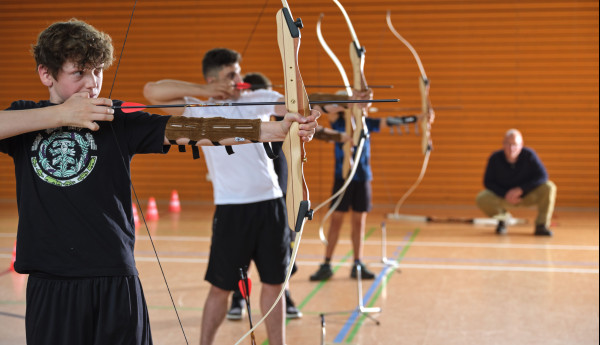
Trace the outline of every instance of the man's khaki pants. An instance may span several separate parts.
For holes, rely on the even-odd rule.
[[[504,214],[508,208],[536,206],[538,209],[538,214],[535,223],[536,225],[544,225],[550,229],[551,220],[554,209],[557,187],[552,181],[548,181],[537,187],[528,193],[519,203],[514,205],[509,203],[502,197],[500,197],[493,192],[487,189],[480,192],[476,198],[476,202],[478,206],[487,216],[491,217]]]

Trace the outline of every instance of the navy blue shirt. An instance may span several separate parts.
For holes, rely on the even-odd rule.
[[[500,197],[504,197],[508,190],[519,186],[523,191],[523,196],[548,180],[548,175],[546,169],[534,150],[524,147],[518,157],[516,162],[512,164],[507,161],[503,150],[496,151],[490,156],[484,178],[484,186]]]
[[[364,143],[363,149],[361,155],[355,175],[353,177],[352,181],[371,181],[373,177],[370,165],[370,139],[367,138]],[[342,167],[344,156],[343,147],[343,143],[335,143],[335,179],[342,179]],[[381,119],[375,118],[365,118],[368,132],[379,132],[380,128]],[[331,124],[331,128],[340,132],[345,132],[345,120],[344,120],[343,111],[336,121]]]

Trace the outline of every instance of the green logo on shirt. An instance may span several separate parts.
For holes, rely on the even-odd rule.
[[[60,128],[54,128],[39,133],[32,146],[32,150],[35,154],[31,159],[33,167],[37,175],[43,180],[54,185],[64,187],[74,185],[85,179],[92,171],[97,161],[97,157],[90,154],[98,149],[97,148],[91,133],[79,133],[77,128],[69,128],[70,131],[64,131]]]

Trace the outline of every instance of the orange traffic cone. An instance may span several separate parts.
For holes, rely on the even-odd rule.
[[[169,211],[173,213],[178,213],[181,211],[181,207],[178,194],[176,190],[173,190],[171,196],[170,204],[169,207]]]
[[[9,267],[9,271],[15,271],[14,268],[14,264],[16,260],[16,244],[17,246],[16,240],[15,242],[12,254],[11,262]]]
[[[135,203],[132,203],[133,216],[134,220],[134,226],[137,228],[140,224],[139,216],[138,214],[137,207]]]
[[[150,197],[148,203],[148,205],[146,213],[146,219],[149,221],[155,221],[159,219],[159,216],[155,199],[154,197]]]

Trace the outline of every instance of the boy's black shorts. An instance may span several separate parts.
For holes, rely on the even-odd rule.
[[[137,276],[126,276],[78,278],[48,277],[33,274],[29,276],[26,295],[26,339],[28,345],[45,345],[49,344],[74,345],[88,344],[93,345],[118,344],[151,345],[152,341],[148,313],[141,285]]]
[[[285,204],[282,198],[247,204],[223,205],[217,205],[213,220],[213,230],[209,261],[205,279],[218,288],[225,290],[237,290],[240,278],[239,269],[247,267],[253,259],[260,276],[261,282],[274,285],[283,283],[290,258],[290,232],[287,226],[287,218]]]
[[[372,198],[371,181],[351,181],[344,193],[342,200],[336,209],[336,211],[347,212],[351,205],[353,212],[369,212],[372,208]],[[336,178],[334,182],[333,193],[337,192],[343,184],[344,180]],[[330,207],[334,204],[337,198],[332,201]]]

